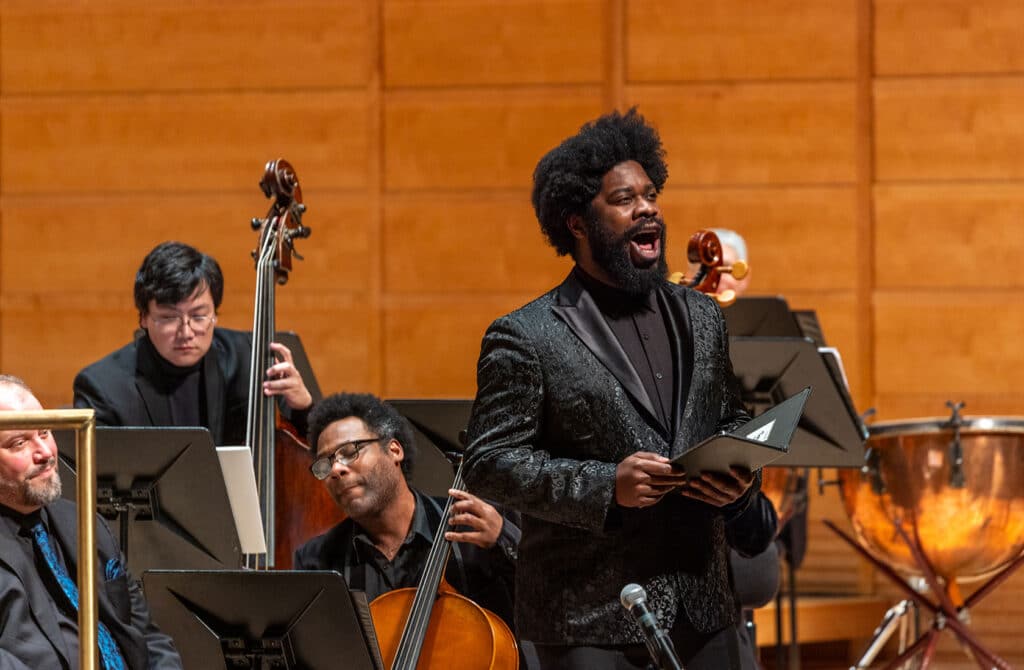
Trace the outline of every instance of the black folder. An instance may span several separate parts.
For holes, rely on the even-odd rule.
[[[702,472],[728,472],[731,466],[743,467],[752,471],[769,464],[788,453],[790,441],[795,431],[811,389],[807,387],[731,432],[718,434],[695,445],[676,458],[673,463],[682,467],[690,475],[697,475]]]

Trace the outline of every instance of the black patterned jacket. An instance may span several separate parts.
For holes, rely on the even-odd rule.
[[[478,392],[472,413],[464,474],[469,490],[523,512],[515,595],[517,632],[524,638],[543,644],[593,645],[643,642],[642,633],[619,603],[621,587],[633,581],[645,587],[650,604],[667,628],[683,617],[694,630],[708,634],[735,622],[735,609],[729,586],[725,522],[744,510],[760,482],[729,508],[720,509],[673,494],[644,510],[620,508],[614,503],[615,465],[632,453],[643,450],[672,457],[721,430],[729,430],[749,419],[740,401],[731,366],[725,322],[715,301],[703,294],[665,282],[656,290],[672,339],[676,396],[690,375],[688,398],[674,398],[674,430],[669,433],[661,424],[635,370],[589,294],[572,274],[559,287],[493,323],[485,333],[478,365]]]

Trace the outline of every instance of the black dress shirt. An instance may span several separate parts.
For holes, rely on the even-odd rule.
[[[667,435],[672,437],[675,417],[673,410],[674,387],[673,360],[670,333],[655,291],[639,298],[617,288],[603,283],[589,275],[577,266],[575,270],[576,276],[588,291],[624,350],[637,373],[658,414],[658,418]]]

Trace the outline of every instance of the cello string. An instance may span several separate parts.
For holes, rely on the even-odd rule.
[[[444,539],[454,500],[453,496],[449,496],[443,511],[440,524],[427,558],[423,574],[401,637],[392,670],[403,668],[413,669],[416,665],[429,624],[434,603],[437,598],[441,578],[450,550],[450,542]],[[452,485],[453,489],[463,490],[461,462]]]

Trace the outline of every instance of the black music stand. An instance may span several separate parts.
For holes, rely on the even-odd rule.
[[[739,379],[743,401],[755,417],[806,385],[814,388],[791,442],[789,454],[771,465],[785,467],[862,467],[863,449],[868,433],[853,405],[837,351],[827,348],[815,312],[807,310],[791,310],[782,296],[740,297],[733,305],[723,310],[730,335],[730,352],[734,371]],[[797,513],[782,533],[789,579],[788,598],[791,635],[789,668],[800,668],[796,613],[796,569],[802,557],[806,540],[806,510]],[[776,595],[777,665],[783,666],[782,617],[782,591]],[[801,495],[806,496],[806,477],[802,477]]]
[[[185,668],[237,670],[314,670],[342,667],[352,670],[382,670],[383,666],[365,596],[360,593],[350,593],[342,576],[332,571],[179,571],[150,570],[143,575],[144,589],[154,622],[174,639]]]
[[[823,351],[809,338],[759,337],[731,337],[730,342],[731,358],[735,374],[740,380],[742,399],[754,416],[810,385],[813,389],[790,445],[790,453],[775,462],[774,466],[801,467],[860,467],[863,463],[863,446],[867,436],[867,431],[855,410],[835,355],[830,350]]]
[[[805,336],[783,296],[744,296],[737,299],[735,303],[723,309],[723,312],[730,337],[768,336],[775,337],[800,337]]]
[[[96,431],[97,512],[103,516],[119,538],[130,571],[137,576],[152,568],[205,569],[232,569],[240,566],[241,555],[237,532],[218,458],[209,432],[204,428],[169,428],[98,427]],[[64,497],[75,501],[77,485],[74,440],[58,439]]]
[[[396,399],[386,401],[407,418],[412,425],[419,450],[410,484],[432,496],[447,497],[454,479],[455,471],[449,456],[456,457],[464,451],[464,435],[470,417],[473,401],[465,399]]]

